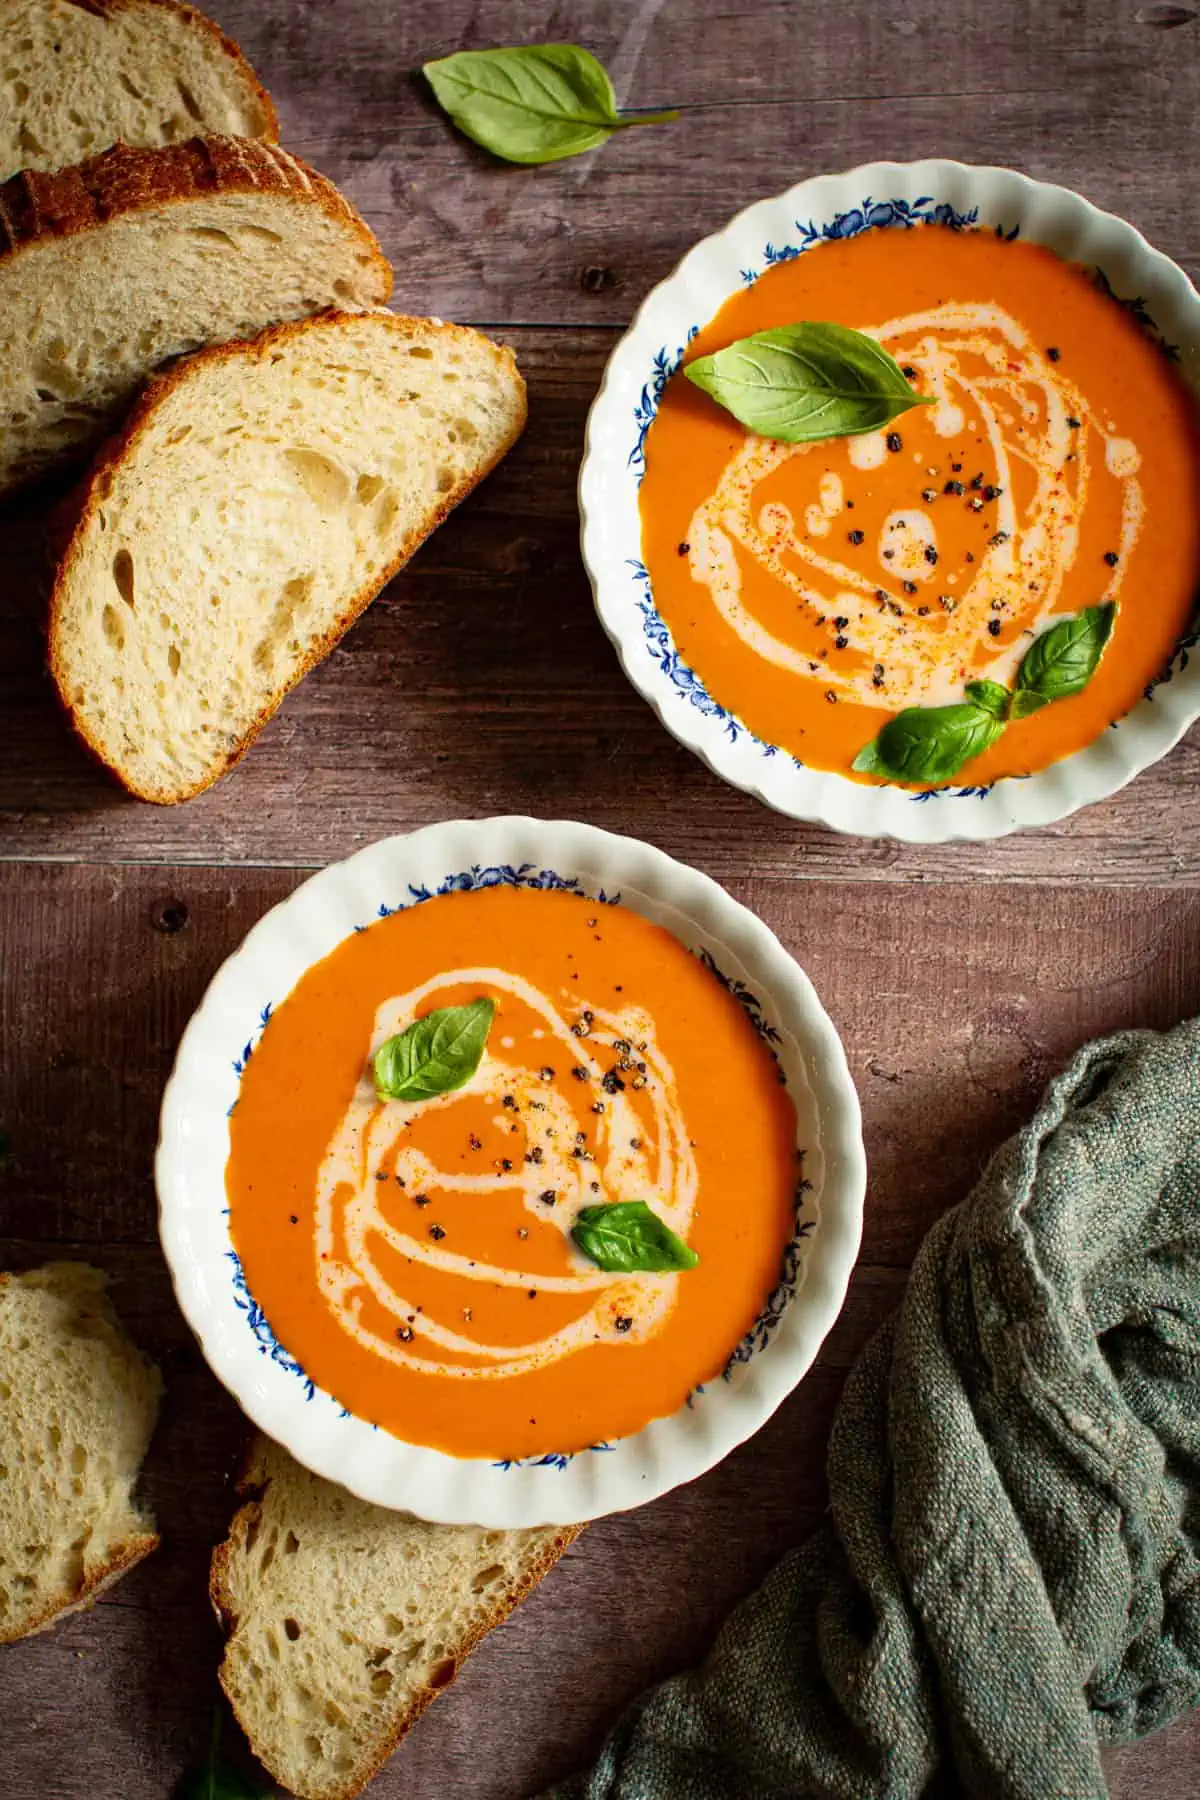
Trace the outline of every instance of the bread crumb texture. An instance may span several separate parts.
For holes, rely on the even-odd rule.
[[[55,1263],[22,1275],[0,1274],[0,1643],[43,1629],[62,1613],[82,1606],[158,1545],[153,1519],[135,1499],[135,1484],[156,1420],[162,1386],[157,1369],[127,1338],[105,1293],[107,1277],[84,1264]]]
[[[354,310],[382,305],[391,290],[391,271],[370,229],[331,184],[274,144],[230,138],[197,138],[158,151],[118,146],[58,174],[19,174],[0,186],[0,313],[5,323],[6,354],[0,361],[0,492],[27,484],[83,457],[119,422],[148,376],[165,362],[208,345],[255,337],[264,327],[336,306]]]
[[[47,171],[78,163],[120,141],[138,147],[162,147],[202,134],[274,139],[278,134],[274,106],[237,46],[197,10],[171,0],[0,0],[0,182],[22,169]]]
[[[538,1582],[577,1534],[577,1527],[515,1531],[433,1525],[366,1503],[304,1470],[281,1448],[259,1439],[244,1484],[252,1496],[236,1515],[229,1538],[213,1555],[211,1596],[229,1634],[220,1680],[256,1753],[274,1777],[303,1800],[348,1800],[368,1782],[426,1706],[453,1680],[463,1658]]]
[[[192,358],[152,387],[127,429],[95,466],[79,504],[79,520],[59,568],[52,604],[50,661],[61,695],[86,741],[134,793],[159,802],[184,799],[208,785],[238,756],[290,687],[322,656],[451,507],[496,463],[519,434],[525,419],[524,387],[510,352],[469,329],[378,313],[324,316]]]

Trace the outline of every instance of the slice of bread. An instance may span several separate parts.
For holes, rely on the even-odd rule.
[[[0,0],[0,182],[22,169],[53,170],[77,163],[120,141],[139,147],[158,147],[203,134],[272,139],[278,135],[275,107],[236,45],[202,14],[177,0]]]
[[[208,786],[238,758],[289,690],[334,644],[424,538],[507,451],[525,424],[525,391],[512,354],[471,329],[377,313],[328,314],[197,355],[153,382],[120,435],[102,453],[75,503],[77,520],[57,570],[51,602],[50,664],[58,689],[82,738],[133,793],[161,803],[180,802]]]
[[[60,1614],[81,1608],[159,1545],[152,1518],[137,1504],[133,1492],[156,1419],[162,1385],[157,1369],[128,1340],[105,1294],[107,1277],[87,1264],[53,1263],[23,1275],[0,1274],[0,1643],[48,1628]]]
[[[91,449],[125,410],[148,374],[164,360],[336,305],[356,309],[382,304],[391,290],[391,271],[370,230],[332,185],[275,145],[219,136],[152,151],[121,146],[58,174],[22,173],[0,187],[0,492],[36,479]]]
[[[209,1593],[228,1634],[220,1680],[255,1753],[275,1778],[303,1800],[349,1800],[372,1778],[428,1705],[452,1682],[463,1659],[539,1582],[582,1528],[570,1527],[510,1531],[432,1525],[358,1500],[341,1488],[308,1473],[278,1446],[259,1438],[241,1487],[250,1497],[235,1516],[228,1540],[214,1551]]]

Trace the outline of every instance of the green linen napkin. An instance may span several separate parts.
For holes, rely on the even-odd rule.
[[[557,1800],[894,1800],[935,1792],[1009,1800],[1094,1800],[1107,1794],[1098,1748],[1151,1732],[1200,1699],[1200,1020],[1163,1035],[1129,1032],[1089,1046],[1050,1087],[1033,1122],[999,1151],[971,1196],[936,1225],[920,1250],[899,1312],[876,1336],[847,1382],[829,1444],[830,1523],[784,1561],[727,1623],[706,1664],[647,1695],[616,1727],[595,1769],[556,1790]]]

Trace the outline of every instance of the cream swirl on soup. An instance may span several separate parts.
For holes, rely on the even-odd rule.
[[[1200,433],[1194,396],[1136,306],[1121,305],[1093,270],[1072,265],[1020,237],[932,224],[865,231],[777,262],[731,297],[689,343],[682,367],[666,384],[642,444],[641,547],[653,605],[689,678],[675,680],[684,703],[695,703],[807,766],[867,780],[925,778],[858,762],[891,720],[906,711],[977,700],[979,681],[1002,730],[977,735],[964,778],[978,791],[1004,775],[1027,775],[1091,742],[1140,700],[1188,629],[1200,580]],[[791,445],[759,437],[687,377],[689,367],[757,334],[821,320],[874,337],[895,361],[915,401],[880,432]],[[1005,696],[1032,645],[1058,631],[1057,644],[1084,643],[1104,613],[1103,654],[1013,713]],[[904,742],[942,729],[927,718]]]
[[[514,1458],[572,1451],[630,1433],[683,1405],[693,1388],[719,1374],[774,1290],[794,1227],[799,1173],[795,1110],[772,1055],[733,993],[673,935],[629,908],[556,890],[496,885],[424,898],[346,938],[276,1006],[244,1072],[230,1123],[230,1228],[252,1301],[303,1373],[358,1416],[412,1441],[466,1456]],[[489,1002],[486,1036],[460,1061],[381,1079],[382,1090],[435,1097],[380,1100],[372,1063],[382,1044],[432,1044],[431,1017]]]
[[[1012,315],[996,304],[951,304],[886,322],[869,330],[933,398],[932,430],[948,441],[978,430],[991,452],[987,493],[996,526],[981,557],[962,568],[947,567],[940,553],[936,502],[952,496],[973,504],[968,483],[940,480],[922,504],[896,508],[881,522],[867,566],[839,555],[827,542],[835,520],[847,521],[842,478],[826,472],[800,530],[788,504],[757,501],[761,483],[791,460],[820,457],[822,444],[784,444],[750,434],[729,459],[712,494],[695,509],[687,532],[692,577],[707,587],[723,619],[748,648],[783,670],[870,705],[884,695],[894,707],[953,701],[971,676],[1009,681],[1026,646],[1020,639],[990,656],[989,627],[995,619],[1033,631],[1059,612],[1065,578],[1078,557],[1080,522],[1093,482],[1117,484],[1121,522],[1113,565],[1096,598],[1115,598],[1144,519],[1138,444],[1117,434]],[[762,624],[745,601],[739,550],[790,592],[831,641],[859,658],[818,661]],[[878,431],[848,441],[850,466],[867,472],[888,462],[888,438],[903,440],[900,432]]]
[[[599,1332],[617,1344],[634,1345],[661,1328],[672,1306],[679,1277],[676,1273],[609,1274],[572,1251],[573,1272],[551,1275],[464,1254],[412,1227],[412,1195],[517,1195],[531,1221],[554,1226],[568,1240],[573,1217],[586,1206],[650,1199],[657,1214],[684,1240],[691,1228],[698,1176],[672,1070],[657,1042],[653,1018],[642,1009],[578,1005],[569,1019],[547,994],[509,970],[483,966],[450,971],[382,1004],[376,1017],[371,1052],[430,1008],[449,986],[511,995],[540,1017],[545,1056],[570,1056],[574,1078],[604,1097],[591,1101],[593,1126],[585,1146],[568,1094],[554,1083],[548,1061],[526,1067],[489,1048],[471,1081],[456,1091],[413,1102],[379,1099],[369,1072],[365,1073],[324,1157],[317,1185],[316,1271],[321,1293],[343,1330],[384,1359],[455,1379],[500,1378],[530,1371],[595,1343]],[[468,1326],[453,1328],[421,1310],[387,1278],[374,1251],[381,1244],[405,1260],[473,1283],[582,1296],[587,1308],[566,1327],[518,1345],[490,1344]],[[520,1121],[518,1153],[482,1174],[440,1168],[410,1139],[430,1111],[447,1112],[477,1097],[487,1102],[499,1133]],[[363,1297],[368,1291],[384,1309],[390,1326],[386,1334],[363,1323]],[[622,1084],[603,1086],[614,1053],[629,1066]],[[439,1360],[438,1349],[469,1360]]]

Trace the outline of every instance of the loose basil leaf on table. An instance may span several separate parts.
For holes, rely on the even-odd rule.
[[[616,1272],[662,1272],[691,1269],[700,1259],[643,1200],[589,1206],[577,1213],[570,1235],[582,1253],[604,1270]]]
[[[466,1005],[433,1010],[381,1045],[375,1054],[372,1064],[376,1090],[380,1098],[415,1102],[459,1089],[474,1075],[480,1063],[497,1006],[493,999],[482,997]]]
[[[1022,717],[1051,701],[1076,695],[1086,687],[1097,667],[1112,631],[1116,609],[1112,601],[1083,610],[1073,618],[1062,620],[1038,636],[1027,652],[1018,670],[1013,711],[1015,717]]]
[[[268,1784],[256,1777],[249,1777],[234,1769],[218,1757],[209,1757],[203,1765],[191,1770],[183,1777],[175,1791],[173,1800],[272,1800],[277,1791],[274,1784]]]
[[[898,364],[876,340],[863,333],[835,323],[809,321],[759,332],[684,365],[684,374],[753,433],[782,442],[802,443],[878,430],[912,407],[933,403],[913,390]]]
[[[876,738],[859,752],[852,765],[855,771],[908,782],[935,784],[952,778],[963,765],[986,750],[1004,730],[1004,719],[985,706],[970,701],[938,707],[908,709],[887,722]]]
[[[544,44],[462,52],[425,64],[424,73],[439,104],[458,128],[492,154],[516,164],[537,165],[580,154],[606,142],[615,132],[635,126],[668,122],[679,118],[676,110],[619,114],[612,84],[602,64],[588,51],[573,44]]]
[[[275,1784],[258,1775],[246,1775],[226,1761],[222,1754],[223,1718],[218,1710],[209,1743],[202,1758],[185,1772],[173,1792],[172,1800],[271,1800],[276,1792]]]

